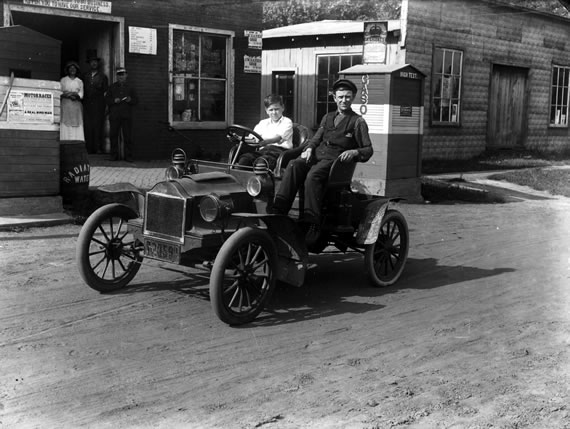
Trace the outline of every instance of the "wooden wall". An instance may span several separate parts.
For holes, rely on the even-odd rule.
[[[60,108],[60,84],[56,81],[33,80],[15,78],[11,91],[26,90],[52,92],[54,102],[54,124],[35,124],[7,122],[7,105],[0,116],[0,197],[49,196],[59,195],[60,185],[60,165],[59,130]],[[9,86],[9,78],[0,76],[0,102],[4,99]]]
[[[11,69],[27,70],[31,73],[30,78],[44,80],[59,80],[60,76],[61,46],[61,42],[25,27],[19,26],[13,26],[11,27],[0,27],[0,76],[9,76]]]
[[[518,8],[500,5],[493,1],[481,0],[409,0],[409,11],[406,47],[406,62],[414,65],[427,75],[425,86],[425,106],[423,159],[466,159],[482,153],[487,148],[487,129],[491,72],[494,64],[498,64],[528,69],[527,114],[527,133],[524,148],[546,151],[569,150],[569,135],[567,127],[562,129],[549,127],[549,100],[552,64],[570,65],[570,52],[567,47],[570,36],[570,20]],[[432,50],[435,46],[461,50],[464,54],[463,71],[461,123],[459,127],[440,127],[430,126]]]
[[[262,8],[260,3],[251,3],[231,2],[223,0],[173,0],[166,2],[151,0],[140,0],[135,3],[131,2],[113,2],[113,15],[125,17],[125,30],[130,26],[153,28],[157,28],[157,55],[132,54],[128,52],[128,30],[125,31],[125,65],[129,74],[129,80],[136,86],[140,100],[134,114],[134,150],[136,158],[149,159],[169,158],[173,148],[182,146],[191,157],[199,150],[204,153],[227,156],[230,147],[225,136],[225,130],[208,130],[200,129],[179,131],[192,142],[169,130],[164,122],[168,120],[168,88],[170,71],[168,67],[168,32],[169,24],[183,25],[234,31],[235,35],[233,45],[234,81],[231,85],[234,93],[232,109],[234,113],[233,122],[252,127],[258,122],[260,115],[260,74],[243,72],[245,53],[252,55],[252,51],[248,49],[248,41],[244,34],[244,30],[261,30]],[[261,51],[257,49],[257,55],[261,56]]]
[[[295,116],[294,121],[314,129],[318,128],[320,118],[316,118],[316,91],[317,55],[363,54],[363,44],[345,46],[313,47],[296,47],[294,40],[289,47],[282,49],[263,50],[262,59],[262,76],[261,91],[262,97],[272,92],[272,73],[278,71],[295,71],[296,78],[295,85]],[[388,57],[396,62],[396,55],[397,45],[388,45]]]
[[[49,196],[59,195],[60,179],[59,175],[60,165],[59,131],[44,131],[13,129],[0,129],[0,197]]]

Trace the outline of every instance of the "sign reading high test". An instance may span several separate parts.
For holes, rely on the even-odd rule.
[[[106,13],[110,15],[112,7],[112,1],[92,0],[23,0],[23,4],[28,5],[47,7],[64,9],[94,13]]]

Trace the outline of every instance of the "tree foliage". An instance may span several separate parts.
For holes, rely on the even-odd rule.
[[[264,29],[286,26],[296,24],[330,19],[339,20],[369,20],[398,19],[400,14],[401,0],[286,0],[282,1],[264,1],[264,20],[263,25]]]
[[[401,0],[270,0],[263,2],[264,13],[263,28],[266,29],[329,19],[340,20],[375,20],[398,19],[400,15]],[[514,5],[555,14],[570,18],[570,14],[566,7],[570,7],[570,0],[502,0]]]
[[[510,0],[507,2],[515,6],[521,6],[526,8],[533,9],[566,17],[570,17],[570,13],[565,6],[570,6],[570,1],[566,0],[561,1],[559,0],[527,0],[523,1],[517,0]]]

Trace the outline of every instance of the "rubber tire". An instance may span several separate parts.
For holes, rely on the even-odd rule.
[[[214,312],[220,320],[230,325],[239,325],[251,322],[257,317],[271,298],[276,285],[277,253],[273,240],[267,232],[253,227],[244,227],[235,232],[224,242],[217,255],[212,268],[209,287],[211,304]],[[248,311],[240,312],[234,311],[224,299],[226,271],[238,249],[251,244],[255,244],[262,248],[267,255],[268,259],[269,276],[267,284],[254,305]],[[242,293],[246,289],[239,286]]]
[[[82,278],[89,287],[100,292],[111,292],[125,287],[136,275],[140,268],[143,257],[140,252],[134,252],[134,261],[129,264],[123,274],[113,279],[105,279],[99,276],[95,271],[92,265],[89,257],[90,247],[94,234],[103,223],[107,223],[112,218],[120,218],[124,224],[129,220],[137,217],[136,213],[130,208],[121,204],[114,203],[102,207],[95,211],[87,220],[80,231],[76,251],[76,260],[79,272]]]
[[[383,218],[378,237],[376,242],[365,246],[365,252],[364,261],[367,274],[373,286],[378,287],[384,287],[392,285],[399,279],[404,269],[407,259],[409,247],[409,232],[407,223],[403,215],[398,210],[387,210]],[[394,271],[388,276],[382,276],[375,270],[376,263],[380,258],[378,246],[383,234],[383,230],[387,223],[395,223],[398,225],[400,238],[400,253]],[[384,251],[382,256],[387,256]]]

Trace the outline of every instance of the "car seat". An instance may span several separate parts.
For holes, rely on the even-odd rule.
[[[274,176],[277,178],[281,178],[285,168],[290,161],[298,157],[302,152],[311,136],[311,133],[309,129],[303,125],[297,123],[293,123],[293,148],[285,151],[278,157],[275,169],[274,170]]]

